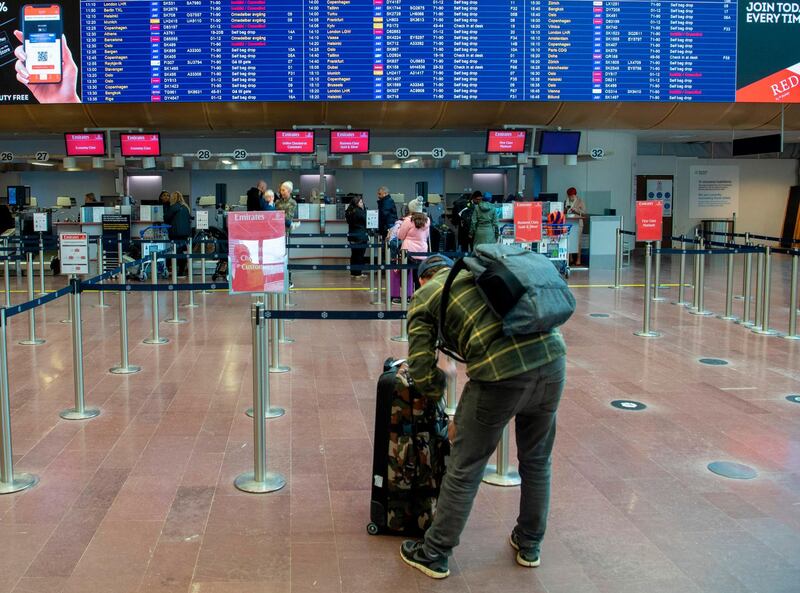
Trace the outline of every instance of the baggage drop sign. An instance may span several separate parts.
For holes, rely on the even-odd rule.
[[[516,202],[514,205],[514,217],[515,241],[519,243],[529,243],[540,242],[542,238],[542,202]]]
[[[662,237],[663,211],[663,204],[661,200],[636,201],[636,241],[660,241]]]
[[[229,212],[228,217],[228,256],[231,293],[282,293],[287,289],[287,259],[285,219],[283,211],[253,211],[249,212]]]

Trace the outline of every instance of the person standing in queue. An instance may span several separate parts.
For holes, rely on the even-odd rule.
[[[291,231],[297,211],[297,203],[292,197],[292,193],[294,189],[293,182],[287,180],[282,183],[279,189],[279,198],[275,202],[275,208],[284,212],[285,220],[287,243],[288,244]],[[288,274],[289,288],[293,288],[292,275],[290,271]],[[288,246],[287,248],[287,260],[288,258]]]
[[[168,234],[170,240],[184,242],[184,243],[177,246],[176,253],[185,253],[187,249],[187,245],[185,243],[191,235],[191,213],[188,205],[180,192],[176,191],[171,194],[169,204],[165,212],[164,219],[165,223],[169,225]],[[177,264],[179,276],[186,276],[187,263],[187,259],[179,259]]]
[[[578,247],[575,261],[575,265],[581,266],[581,243],[584,227],[584,219],[586,215],[586,207],[584,202],[577,194],[577,189],[573,187],[567,188],[567,199],[565,205],[566,213],[567,217],[579,217],[578,228]]]
[[[358,244],[362,245],[368,243],[368,236],[366,224],[366,210],[363,202],[363,198],[357,197],[351,200],[345,213],[345,217],[348,224],[348,242],[352,245]],[[365,256],[366,248],[362,247],[357,248],[351,247],[350,262],[351,266],[363,265],[365,262]],[[359,268],[359,270],[350,269],[350,278],[362,280],[366,277]]]
[[[382,186],[377,190],[378,210],[378,235],[383,241],[389,230],[394,226],[397,219],[397,212],[395,203],[386,186]]]
[[[496,209],[493,203],[485,196],[473,196],[473,210],[470,221],[470,237],[472,241],[473,249],[479,245],[484,244],[492,244],[496,243],[499,237],[499,228]]]
[[[432,524],[421,540],[406,540],[401,544],[400,554],[403,561],[432,578],[444,578],[449,575],[448,558],[459,541],[469,515],[489,458],[493,454],[507,424],[514,418],[521,484],[519,514],[509,539],[517,564],[528,568],[540,565],[540,547],[545,533],[549,508],[552,452],[556,433],[556,416],[566,377],[566,345],[558,329],[534,334],[506,335],[496,314],[487,306],[470,271],[458,272],[451,286],[443,326],[444,335],[452,339],[455,353],[465,360],[469,379],[464,388],[449,433],[452,448]],[[437,339],[439,335],[442,292],[454,262],[436,253],[419,265],[418,273],[422,287],[414,295],[408,315],[408,357],[409,373],[420,393],[426,397],[441,398],[445,390],[446,378],[455,374],[454,362],[445,372],[437,366]]]

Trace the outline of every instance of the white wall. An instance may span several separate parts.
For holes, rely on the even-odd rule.
[[[798,161],[785,159],[721,159],[717,160],[652,156],[639,156],[636,163],[636,175],[673,175],[675,179],[673,205],[674,210],[673,227],[674,234],[691,234],[700,220],[689,218],[689,170],[691,166],[724,165],[735,165],[739,167],[740,181],[739,211],[737,215],[737,232],[748,232],[772,236],[780,236],[790,186],[798,184],[797,173]]]
[[[57,196],[67,196],[74,197],[78,204],[83,204],[85,193],[94,192],[97,196],[106,195],[116,195],[115,184],[115,173],[111,171],[60,172],[56,171],[29,171],[25,172],[0,174],[0,194],[5,195],[5,188],[9,185],[31,185],[31,195],[37,198],[39,207],[55,207]]]
[[[611,208],[617,209],[617,214],[629,219],[632,213],[633,179],[633,168],[636,157],[637,140],[635,134],[619,132],[596,132],[590,131],[582,133],[580,152],[586,154],[593,148],[603,148],[607,156],[602,160],[580,160],[576,166],[568,166],[564,164],[564,158],[559,156],[550,156],[543,191],[558,193],[561,199],[566,199],[566,190],[570,187],[575,187],[580,195],[590,191],[607,191],[611,193]],[[593,213],[592,204],[587,202],[588,211]]]

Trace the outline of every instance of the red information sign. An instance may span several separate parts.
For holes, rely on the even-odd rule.
[[[660,200],[654,200],[650,201],[636,201],[636,241],[660,241],[662,237],[663,202]]]
[[[285,220],[283,211],[254,211],[252,212],[229,212],[228,217],[228,234],[230,282],[230,292],[235,293],[245,293],[284,292],[286,285],[286,273],[287,255],[285,239]]]
[[[514,208],[515,242],[524,243],[540,242],[542,237],[542,202],[515,202]]]

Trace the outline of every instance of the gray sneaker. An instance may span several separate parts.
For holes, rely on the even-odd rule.
[[[538,567],[541,562],[538,547],[531,546],[527,547],[522,547],[519,543],[516,533],[512,531],[509,541],[511,546],[517,551],[516,558],[516,562],[520,565],[526,567]]]
[[[436,579],[443,579],[449,575],[448,560],[447,556],[438,556],[432,559],[426,554],[422,548],[423,540],[405,540],[401,546],[400,554],[403,561],[407,564],[417,569],[427,576]]]

